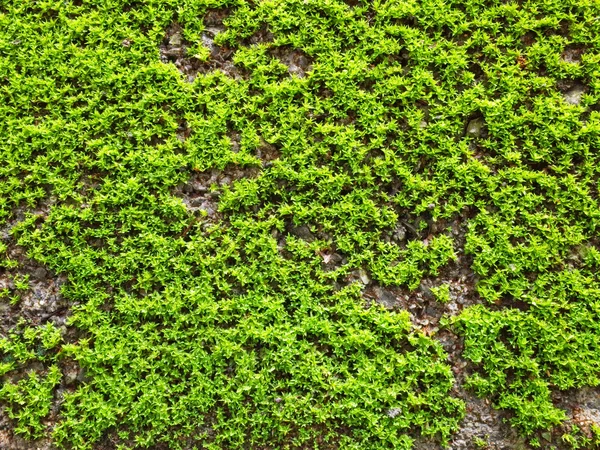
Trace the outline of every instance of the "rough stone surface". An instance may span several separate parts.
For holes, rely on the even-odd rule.
[[[577,105],[581,102],[583,95],[587,90],[586,86],[580,82],[576,81],[569,81],[568,80],[558,83],[558,88],[563,94],[566,103],[573,105]]]

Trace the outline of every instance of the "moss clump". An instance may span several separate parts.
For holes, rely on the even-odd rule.
[[[450,288],[448,284],[444,284],[436,287],[432,287],[431,290],[436,300],[441,303],[448,303],[450,300]]]

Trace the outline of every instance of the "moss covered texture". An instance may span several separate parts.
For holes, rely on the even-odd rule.
[[[592,0],[496,1],[172,0],[8,0],[0,2],[0,220],[7,232],[1,245],[3,271],[12,281],[0,292],[4,303],[16,305],[30,287],[9,250],[12,241],[37,263],[66,280],[60,290],[71,311],[66,327],[23,318],[0,341],[4,379],[0,396],[17,432],[31,438],[50,435],[57,446],[91,450],[108,435],[118,448],[409,449],[421,435],[446,445],[464,417],[465,403],[451,393],[455,376],[434,331],[413,325],[408,311],[385,308],[364,298],[364,285],[418,289],[424,276],[433,279],[462,252],[469,256],[479,303],[441,321],[465,340],[463,356],[473,364],[467,386],[511,414],[511,424],[539,446],[538,433],[561,424],[566,414],[553,403],[552,392],[600,384],[600,267],[598,182],[600,170],[600,4]],[[85,375],[61,396],[55,422],[45,421],[67,361],[76,362]],[[594,434],[565,436],[573,446],[592,447]],[[453,291],[443,284],[432,290],[442,302],[448,303]],[[451,226],[460,223],[465,245],[460,245]],[[10,375],[25,370],[30,374],[18,381]]]

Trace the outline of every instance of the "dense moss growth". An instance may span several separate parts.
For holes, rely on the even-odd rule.
[[[163,443],[169,448],[409,448],[420,434],[446,444],[464,416],[464,402],[450,394],[455,380],[443,348],[430,333],[412,325],[408,313],[367,303],[360,292],[365,283],[416,289],[424,276],[433,277],[461,251],[470,255],[481,302],[444,322],[465,338],[464,357],[475,364],[468,386],[513,414],[512,423],[526,436],[556,426],[566,417],[552,402],[552,391],[600,384],[600,250],[598,246],[600,149],[600,3],[588,0],[507,1],[173,0],[0,1],[0,221],[31,259],[68,279],[61,289],[71,308],[68,333],[49,324],[20,322],[0,343],[4,381],[0,396],[19,433],[32,437],[50,434],[58,445],[88,450],[109,433],[121,448],[146,448]],[[56,424],[44,423],[66,360],[83,367],[86,378],[64,395]],[[0,248],[4,273],[15,276],[15,288],[0,291],[3,302],[16,303],[28,286],[7,250],[8,236]],[[42,364],[19,382],[9,375],[28,367],[32,360]],[[466,233],[464,248],[458,248],[454,224]],[[449,301],[449,289],[443,286],[433,290],[442,302]]]

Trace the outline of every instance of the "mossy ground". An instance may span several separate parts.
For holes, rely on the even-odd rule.
[[[426,278],[441,305],[452,304],[456,289],[435,277],[458,258],[466,259],[476,288],[469,305],[442,319],[440,325],[464,338],[463,356],[471,365],[466,387],[510,414],[510,423],[535,446],[591,448],[598,443],[597,425],[572,426],[557,442],[547,436],[568,418],[553,400],[553,393],[600,384],[600,199],[600,3],[593,0],[496,1],[182,0],[4,0],[0,4],[0,221],[8,232],[0,245],[6,287],[0,291],[4,303],[16,308],[30,290],[29,274],[13,249],[25,251],[30,261],[63,278],[60,294],[69,307],[67,326],[57,326],[49,316],[24,317],[3,330],[0,398],[16,433],[31,439],[49,435],[57,446],[88,450],[109,438],[115,448],[273,448],[408,449],[423,436],[445,446],[460,426],[466,404],[454,394],[455,379],[448,356],[431,327],[421,327],[406,309],[394,308],[388,292],[419,289]],[[389,288],[384,307],[367,295],[366,284],[376,293]],[[74,364],[84,373],[56,394]]]

